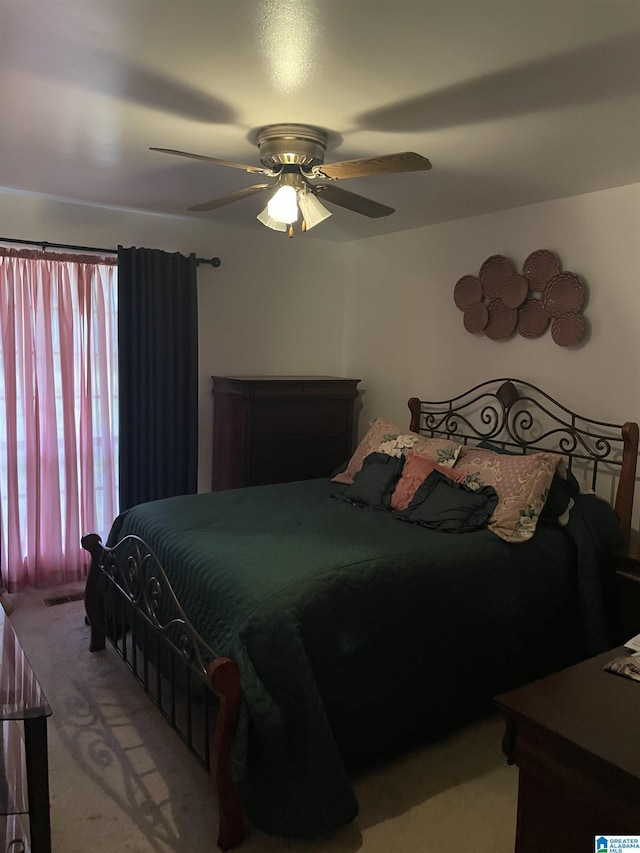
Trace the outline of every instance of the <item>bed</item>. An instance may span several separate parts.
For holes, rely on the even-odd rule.
[[[115,519],[106,545],[93,533],[82,539],[92,558],[84,596],[93,652],[104,648],[107,637],[189,746],[211,770],[220,816],[218,846],[227,850],[243,840],[243,818],[264,832],[282,837],[315,838],[353,821],[359,809],[351,785],[352,774],[435,737],[490,707],[495,695],[608,648],[607,582],[612,553],[630,536],[639,428],[633,422],[617,425],[580,417],[528,382],[498,378],[444,402],[409,399],[410,429],[375,420],[344,470],[329,478],[179,497],[139,505]],[[513,479],[527,483],[525,503],[512,501]],[[592,491],[612,493],[612,506]]]

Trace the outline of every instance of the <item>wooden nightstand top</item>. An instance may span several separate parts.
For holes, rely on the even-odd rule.
[[[496,701],[505,716],[506,728],[502,747],[509,761],[519,767],[518,806],[515,853],[561,853],[593,849],[593,837],[602,834],[632,834],[640,824],[640,743],[635,735],[640,707],[640,683],[603,670],[606,664],[625,650],[617,648],[498,697]]]
[[[606,671],[603,666],[615,657],[629,653],[624,648],[618,647],[585,661],[497,697],[495,702],[503,711],[548,733],[552,739],[558,737],[591,755],[625,772],[635,779],[640,781],[640,743],[635,736],[640,710],[640,683]]]

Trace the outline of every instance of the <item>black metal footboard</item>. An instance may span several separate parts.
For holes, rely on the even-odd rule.
[[[238,717],[240,701],[240,682],[238,666],[232,659],[216,656],[188,620],[155,553],[141,538],[129,534],[113,547],[104,546],[98,534],[90,534],[82,538],[82,546],[92,555],[85,591],[85,608],[91,631],[90,652],[104,650],[108,639],[136,679],[189,749],[210,773],[217,796],[219,815],[218,846],[225,851],[240,843],[243,838],[242,808],[231,776],[230,753]]]

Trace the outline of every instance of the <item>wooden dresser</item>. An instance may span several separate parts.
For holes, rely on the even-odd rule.
[[[359,380],[326,376],[212,376],[214,406],[213,421],[213,458],[212,487],[214,491],[244,486],[283,482],[328,476],[351,455],[354,444],[354,408]]]

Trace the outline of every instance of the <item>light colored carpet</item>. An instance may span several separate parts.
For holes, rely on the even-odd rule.
[[[46,607],[45,597],[78,591],[79,585],[51,590],[30,590],[6,597],[11,610],[11,621],[54,711],[49,721],[49,758],[53,853],[132,853],[178,851],[201,853],[216,850],[217,818],[208,776],[151,704],[112,649],[90,655],[82,600]],[[444,850],[468,850],[477,853],[513,853],[518,778],[517,769],[507,766],[501,751],[502,724],[498,716],[490,716],[447,738],[354,781],[360,808],[358,820],[328,839],[311,843],[283,841],[252,831],[239,849],[244,853],[295,851],[302,853],[439,853]]]

